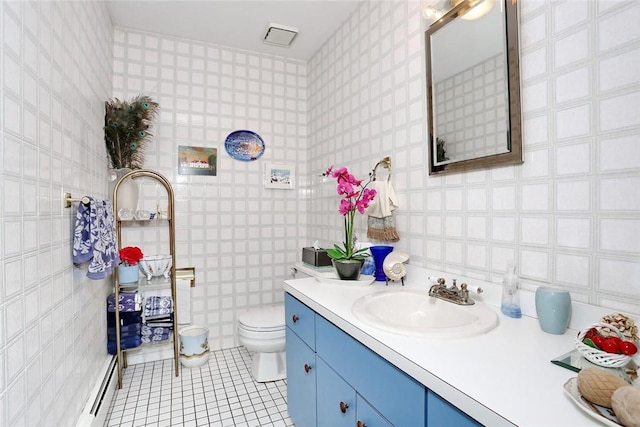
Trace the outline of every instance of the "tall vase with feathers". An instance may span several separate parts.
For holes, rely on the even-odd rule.
[[[105,103],[105,143],[111,166],[114,172],[109,185],[109,197],[114,196],[113,191],[118,180],[132,170],[143,168],[145,148],[154,136],[148,131],[158,111],[159,105],[149,97],[141,95],[127,101],[121,101],[116,98]],[[124,208],[131,209],[135,212],[137,208],[138,186],[133,180],[128,179],[120,184],[118,195],[118,209]]]

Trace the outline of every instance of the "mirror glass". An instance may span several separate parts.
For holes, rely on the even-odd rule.
[[[426,50],[429,134],[429,173],[433,174],[480,168],[491,166],[522,163],[521,120],[517,20],[515,0],[452,0],[457,4],[440,19],[432,24],[426,32]],[[478,13],[484,7],[484,13]]]

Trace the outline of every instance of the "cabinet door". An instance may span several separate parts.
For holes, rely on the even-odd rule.
[[[357,397],[357,421],[353,425],[359,427],[394,427],[381,415],[365,400],[359,395]]]
[[[461,427],[482,427],[482,425],[429,389],[427,392],[427,427],[448,427],[452,426]]]
[[[286,332],[287,396],[287,408],[290,416],[296,426],[312,427],[316,427],[316,357],[314,351],[309,348],[288,326]]]
[[[351,427],[355,426],[356,406],[356,394],[354,390],[332,369],[318,356],[316,357],[317,369],[317,427]]]

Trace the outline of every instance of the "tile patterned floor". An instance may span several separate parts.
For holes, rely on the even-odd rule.
[[[294,426],[286,410],[286,380],[257,384],[250,375],[251,358],[243,347],[212,352],[208,364],[198,368],[186,368],[181,366],[180,377],[174,376],[172,359],[133,365],[125,370],[123,376],[123,388],[117,391],[110,406],[106,426],[111,427],[119,426],[126,427],[148,426],[159,427],[169,426],[254,427],[262,426],[277,427]]]

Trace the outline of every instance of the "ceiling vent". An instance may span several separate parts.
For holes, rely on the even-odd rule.
[[[278,46],[286,47],[290,46],[290,45],[298,33],[298,29],[279,24],[271,23],[268,26],[266,33],[263,39],[265,43]]]

